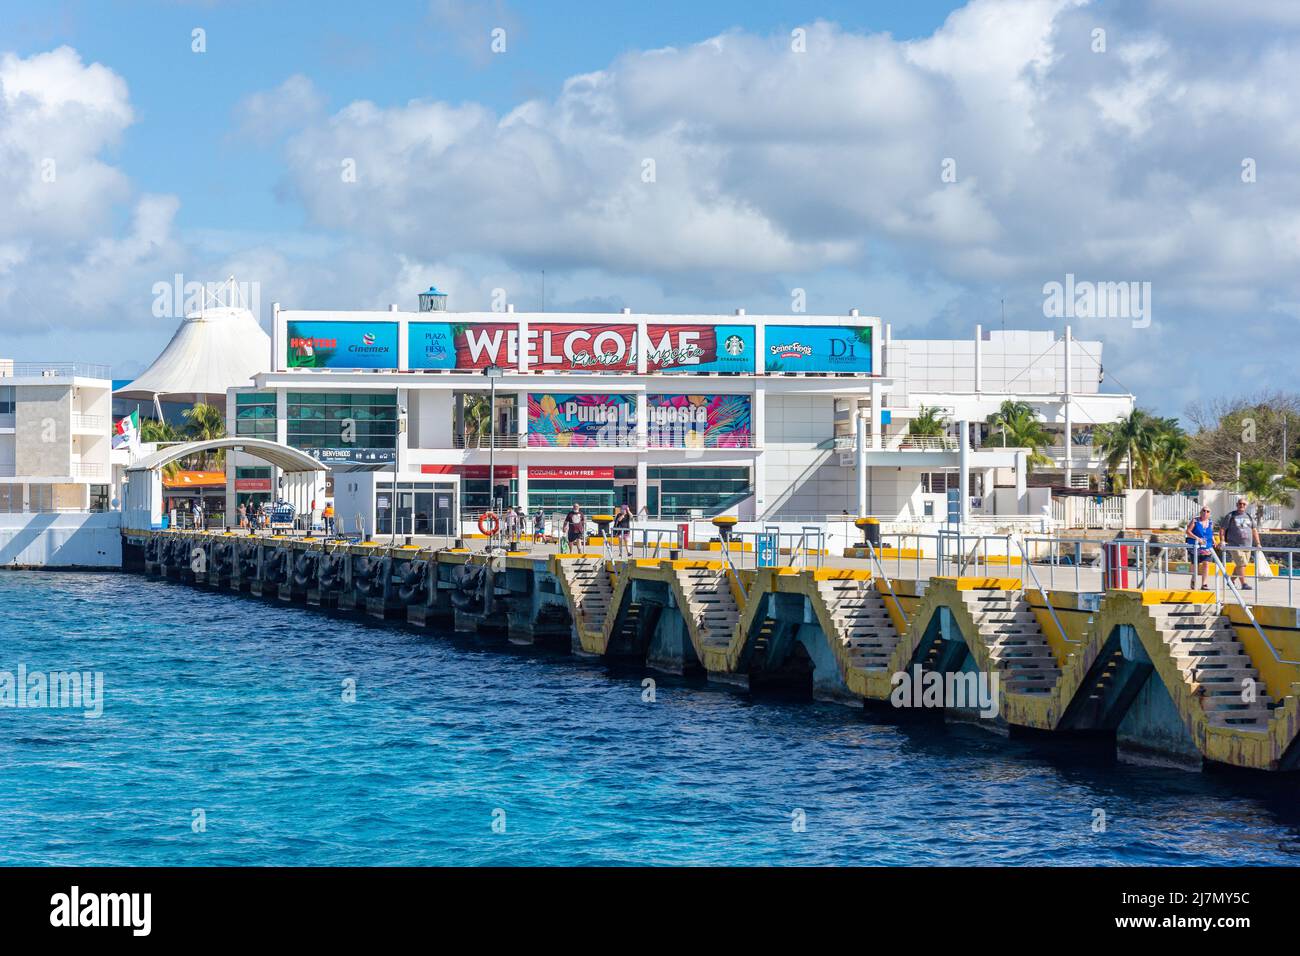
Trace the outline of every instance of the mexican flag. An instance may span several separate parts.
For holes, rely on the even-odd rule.
[[[139,420],[138,411],[133,411],[130,415],[126,416],[115,424],[112,440],[112,449],[125,446],[132,450],[139,442]]]

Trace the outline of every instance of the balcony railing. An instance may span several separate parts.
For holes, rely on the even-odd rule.
[[[96,478],[101,477],[104,473],[104,465],[97,463],[76,462],[72,464],[72,473],[74,477],[91,478]]]
[[[491,447],[500,448],[516,448],[520,446],[519,435],[514,432],[499,432],[494,436],[487,434],[453,434],[453,448],[486,449]]]
[[[73,413],[72,418],[72,425],[75,430],[92,431],[103,431],[107,426],[107,420],[105,416],[91,414]]]
[[[65,378],[78,377],[104,379],[110,379],[110,367],[106,365],[76,362],[0,362],[0,378]]]
[[[905,434],[901,435],[887,436],[883,441],[879,451],[958,451],[958,438],[946,436],[914,436]],[[841,453],[856,452],[856,436],[838,436],[835,440],[835,449]]]

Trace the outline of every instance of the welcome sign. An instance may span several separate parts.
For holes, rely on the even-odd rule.
[[[765,347],[764,368],[766,372],[835,373],[839,372],[867,374],[872,373],[872,328],[865,326],[818,326],[768,325],[765,331]]]
[[[568,323],[530,323],[526,333],[525,348],[530,369],[546,371],[636,371],[635,345],[636,327],[631,325],[580,325]],[[411,322],[408,327],[408,364],[411,369],[479,370],[492,364],[516,368],[519,361],[518,324],[503,322],[458,323]]]
[[[398,356],[398,324],[393,322],[288,321],[286,325],[286,368],[377,368],[381,369],[396,368]]]

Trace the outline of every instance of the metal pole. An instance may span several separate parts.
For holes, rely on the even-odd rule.
[[[490,384],[490,404],[489,411],[490,422],[489,455],[489,510],[492,510],[495,502],[494,496],[495,492],[494,471],[495,429],[495,376],[489,376]]]

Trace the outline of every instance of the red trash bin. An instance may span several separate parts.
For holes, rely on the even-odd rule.
[[[1127,546],[1120,544],[1106,544],[1104,548],[1106,553],[1106,575],[1105,586],[1107,590],[1128,587]]]

